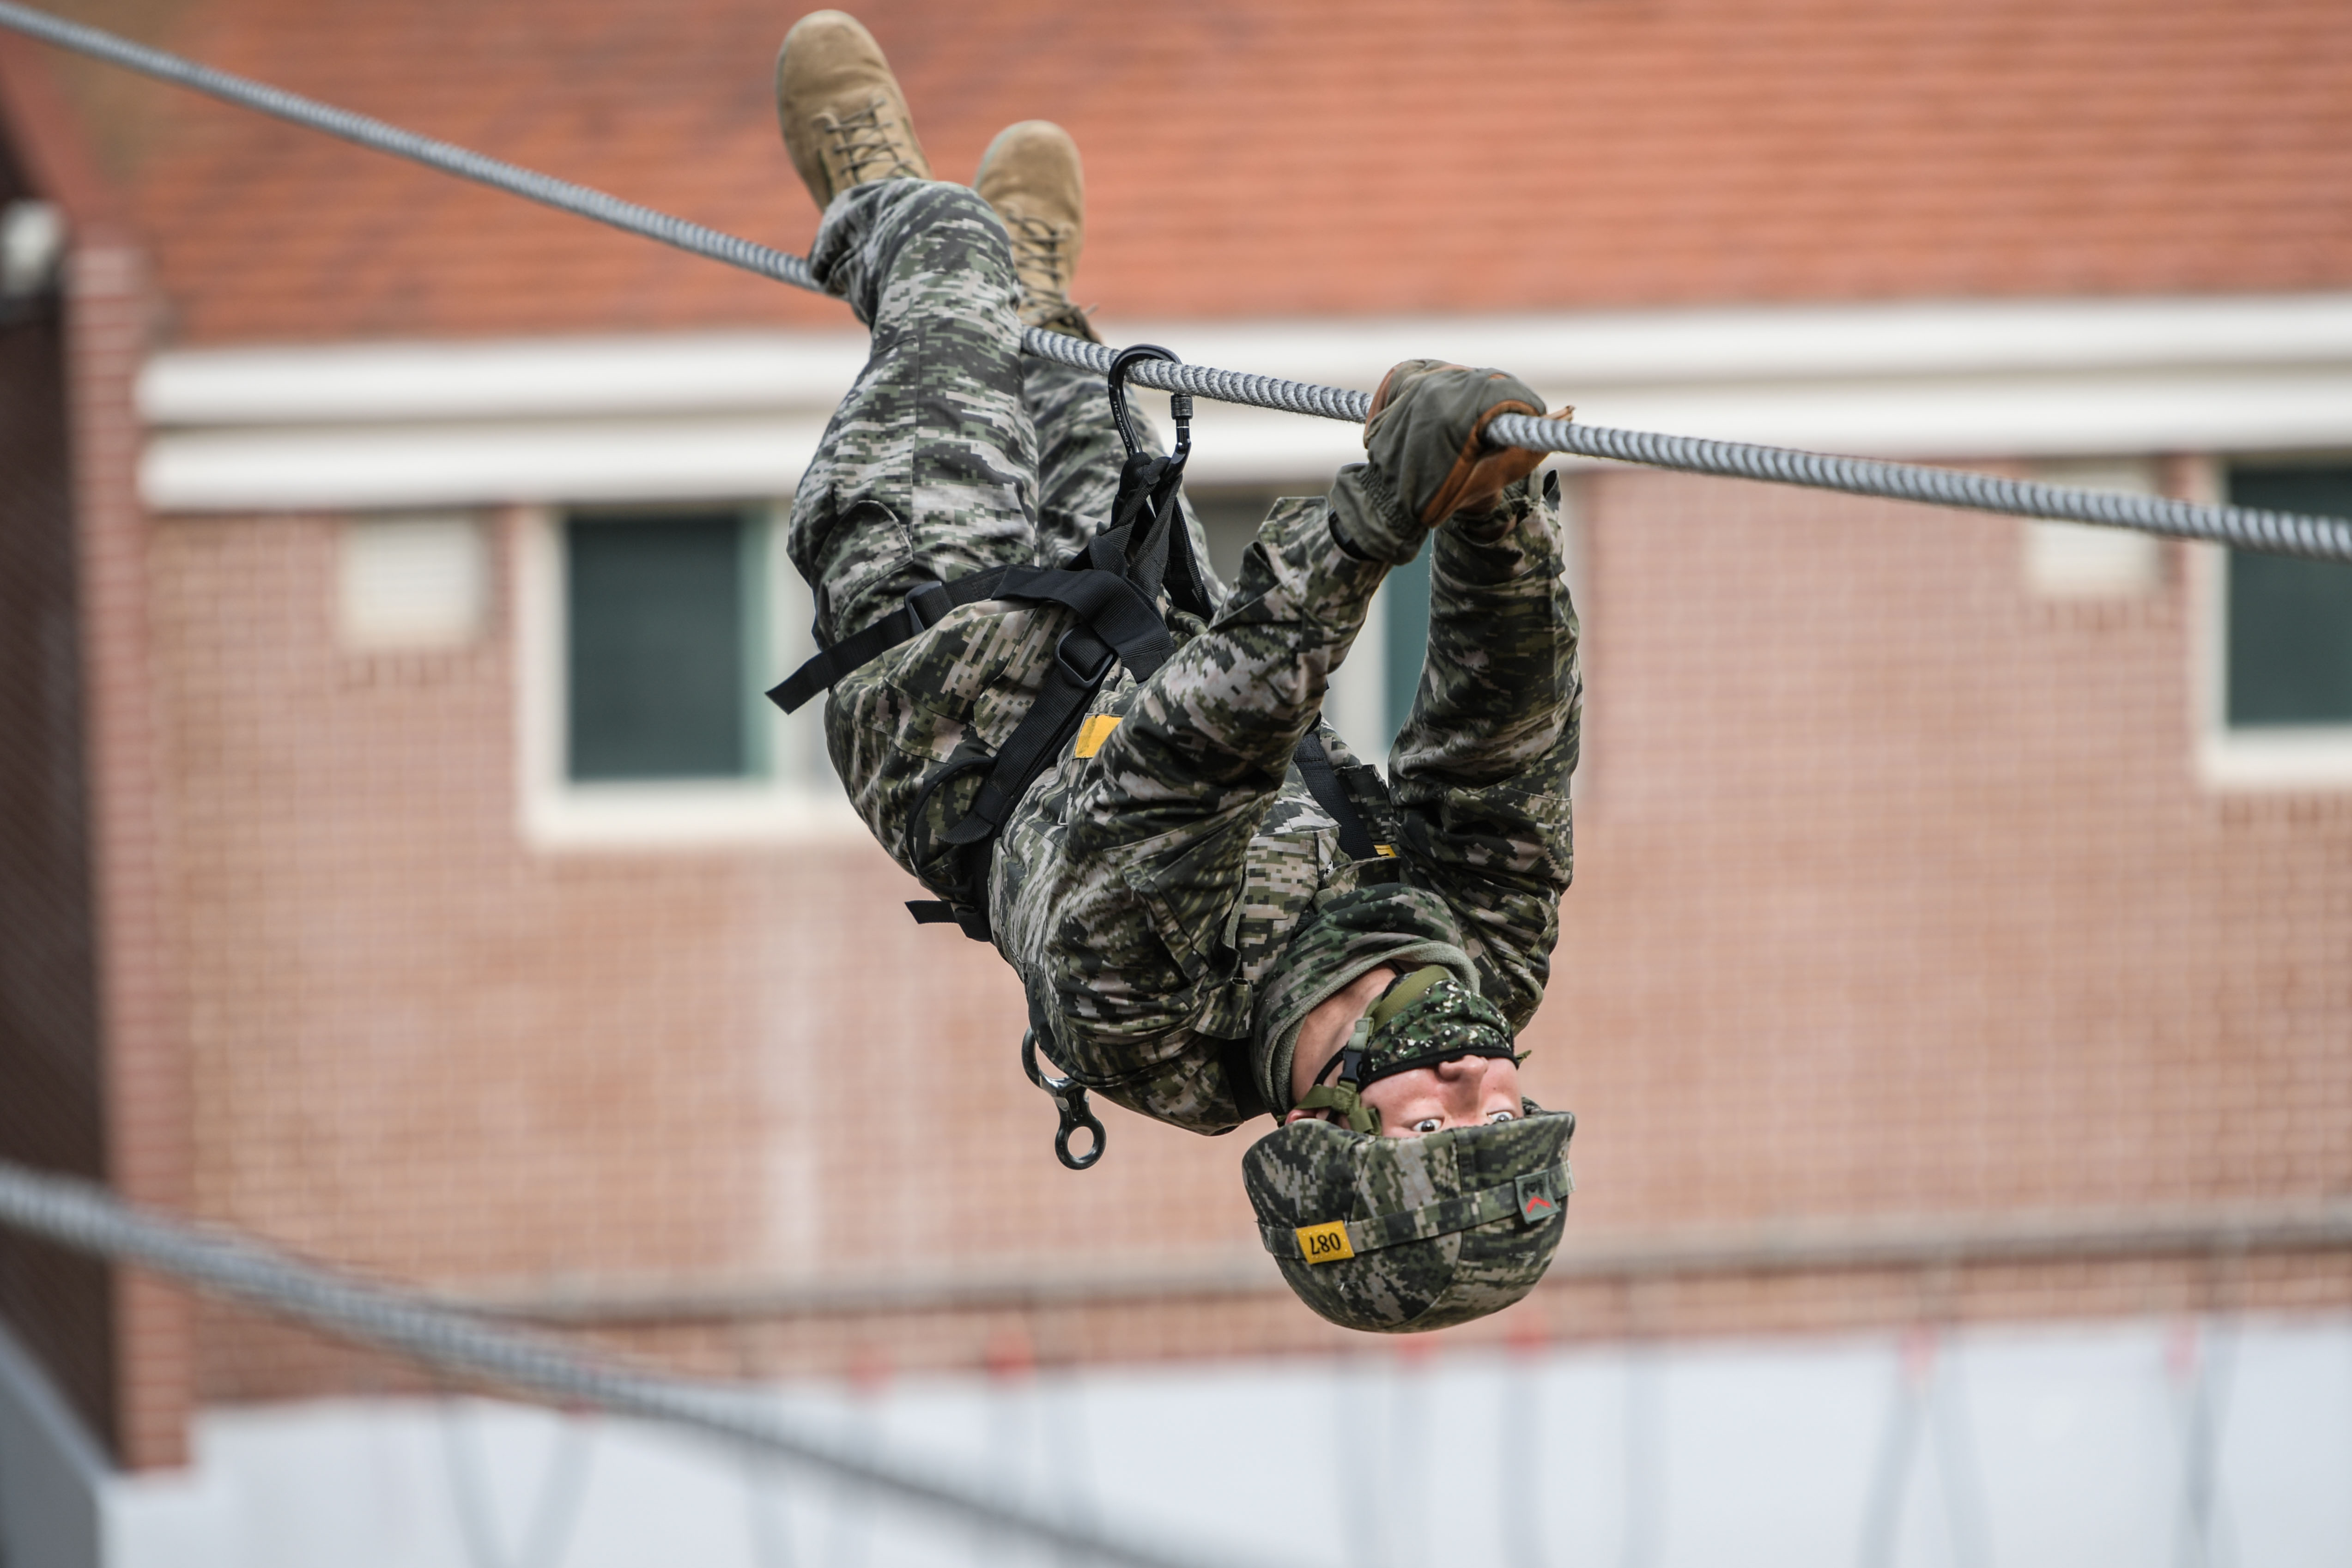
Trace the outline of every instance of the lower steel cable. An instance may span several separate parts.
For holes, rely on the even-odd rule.
[[[882,1498],[987,1525],[1076,1561],[1145,1568],[1249,1568],[1229,1552],[1208,1557],[1104,1528],[942,1469],[936,1462],[885,1455],[782,1412],[761,1389],[663,1376],[509,1324],[488,1322],[424,1297],[287,1254],[251,1236],[131,1206],[96,1184],[0,1160],[0,1226],[113,1262],[131,1265],[416,1363],[564,1406],[583,1406],[695,1431],[831,1476]]]

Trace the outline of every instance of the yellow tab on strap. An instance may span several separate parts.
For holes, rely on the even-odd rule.
[[[1074,755],[1081,759],[1094,757],[1122,720],[1118,715],[1098,714],[1088,717],[1082,726],[1075,743]]]
[[[1395,858],[1397,853],[1393,845],[1386,843],[1375,843],[1373,847],[1376,854],[1381,857]]]
[[[1335,1221],[1297,1228],[1296,1233],[1302,1257],[1309,1265],[1345,1260],[1355,1256],[1345,1221]]]

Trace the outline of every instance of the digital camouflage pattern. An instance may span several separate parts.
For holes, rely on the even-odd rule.
[[[1372,1027],[1355,1077],[1358,1083],[1370,1083],[1396,1073],[1469,1055],[1506,1057],[1514,1055],[1511,1033],[1497,1009],[1472,988],[1448,977],[1392,1008],[1389,998],[1381,998],[1368,1016]]]
[[[1577,751],[1576,623],[1560,575],[1555,488],[1518,483],[1486,517],[1454,520],[1433,536],[1431,644],[1418,698],[1391,759],[1394,860],[1352,862],[1289,761],[1387,567],[1344,551],[1332,535],[1361,507],[1360,464],[1325,498],[1284,500],[1268,517],[1212,623],[1173,616],[1178,653],[1146,684],[1121,674],[1098,695],[1093,712],[1121,720],[1092,757],[1064,756],[1015,810],[993,857],[989,907],[997,946],[1021,975],[1045,1056],[1083,1083],[1142,1113],[1206,1133],[1286,1105],[1289,1046],[1307,1010],[1378,962],[1441,963],[1495,1003],[1516,1033],[1540,1001],[1570,865],[1568,780]],[[1108,513],[1121,453],[1098,379],[1020,357],[1016,282],[1002,225],[969,190],[902,179],[851,188],[826,213],[811,269],[874,329],[873,358],[838,410],[793,506],[789,551],[815,591],[819,637],[835,642],[895,610],[909,590],[1004,563],[1059,561]],[[962,813],[977,781],[952,782],[915,810],[923,780],[961,747],[1000,747],[1025,713],[1071,613],[1061,606],[970,604],[836,684],[825,711],[829,752],[860,816],[903,867],[939,888],[958,881],[952,852],[928,851]],[[1361,763],[1327,728],[1324,739],[1342,772]]]
[[[1243,1156],[1244,1181],[1268,1247],[1295,1294],[1317,1313],[1341,1326],[1373,1332],[1423,1332],[1475,1319],[1517,1302],[1540,1279],[1559,1242],[1571,1181],[1565,1169],[1573,1114],[1545,1113],[1528,1102],[1523,1118],[1412,1137],[1367,1136],[1319,1121],[1293,1122],[1255,1143]],[[1348,1221],[1358,1234],[1392,1227],[1416,1239],[1356,1250],[1352,1257],[1319,1263],[1307,1261],[1297,1230]],[[1455,1228],[1460,1210],[1487,1193],[1489,1218]]]

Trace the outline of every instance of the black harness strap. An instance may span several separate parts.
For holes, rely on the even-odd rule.
[[[987,597],[1062,604],[1076,612],[1088,631],[1140,680],[1156,672],[1174,652],[1174,641],[1147,591],[1120,574],[1097,570],[1016,567],[1007,570],[1001,584]],[[1065,654],[1057,649],[1057,664]]]
[[[952,609],[992,599],[1063,604],[1076,611],[1087,626],[1142,679],[1158,669],[1173,652],[1173,642],[1147,590],[1118,571],[1075,564],[1062,569],[1005,564],[944,583],[925,583],[909,591],[900,608],[817,653],[766,695],[786,713],[794,712],[844,676],[940,622]],[[1127,543],[1125,537],[1106,535],[1095,541],[1117,550]]]
[[[1301,737],[1294,759],[1311,795],[1336,822],[1341,849],[1353,860],[1369,860],[1381,853],[1361,815],[1339,778],[1318,727],[1311,726]]]
[[[909,812],[920,833],[931,796],[954,779],[979,772],[982,784],[961,818],[940,836],[949,846],[989,848],[1024,794],[1073,736],[1114,664],[1123,664],[1140,681],[1156,673],[1174,653],[1174,640],[1155,601],[1164,585],[1173,607],[1206,618],[1213,610],[1182,518],[1178,496],[1189,448],[1189,398],[1177,406],[1178,447],[1166,457],[1147,450],[1138,437],[1123,395],[1124,370],[1137,359],[1174,357],[1147,345],[1118,355],[1109,382],[1112,413],[1129,451],[1112,516],[1085,549],[1057,568],[1001,565],[945,583],[925,583],[908,592],[900,608],[818,653],[767,695],[787,712],[795,711],[842,677],[938,623],[955,608],[991,600],[1060,604],[1075,612],[1079,622],[1064,634],[1028,711],[994,754],[969,741],[926,779]],[[1381,852],[1314,727],[1299,742],[1295,759],[1314,798],[1338,825],[1341,849],[1352,859],[1370,859]],[[907,906],[919,924],[955,924],[975,939],[990,939],[982,888],[961,887],[959,898],[910,901]]]
[[[959,580],[954,584],[925,583],[909,591],[899,608],[872,624],[819,652],[765,695],[787,714],[793,713],[844,676],[943,619],[951,609],[987,598],[996,580],[1012,569],[1002,566]]]
[[[1112,650],[1081,628],[1066,634],[1030,710],[996,755],[994,764],[961,821],[944,835],[950,844],[971,845],[991,840],[1000,831],[1021,798],[1068,741],[1111,666]]]
[[[995,764],[965,819],[945,835],[948,843],[976,843],[999,832],[1019,798],[997,787],[1000,775],[1031,781],[1066,740],[1098,684],[1082,686],[1063,681],[1066,667],[1057,654],[1056,667],[1032,712],[1033,716],[1053,704],[1051,719],[1037,726],[1034,757],[1029,753],[1030,724],[1025,720],[993,759],[977,754],[969,759],[952,759],[928,781],[917,805],[918,821],[922,804],[933,790],[963,772]],[[1293,758],[1312,796],[1336,823],[1341,850],[1352,860],[1367,860],[1383,855],[1354,800],[1341,783],[1318,732],[1311,727],[1302,737]],[[975,940],[992,939],[985,912],[959,913],[947,900],[908,901],[907,905],[918,924],[955,924]],[[1064,640],[1065,653],[1085,632],[1076,629]]]
[[[905,905],[918,925],[939,924],[954,924],[974,940],[988,941],[992,939],[983,911],[969,915],[960,913],[947,900],[908,900]]]

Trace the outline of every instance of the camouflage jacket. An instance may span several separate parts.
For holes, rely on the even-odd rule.
[[[1231,593],[1212,624],[1177,617],[1178,655],[1146,683],[1123,675],[1099,694],[1075,747],[1025,795],[997,846],[989,908],[996,945],[1021,975],[1043,1052],[1080,1082],[1142,1114],[1208,1134],[1289,1105],[1290,1045],[1305,1012],[1378,962],[1444,963],[1499,1006],[1517,1032],[1540,1002],[1572,862],[1568,780],[1576,762],[1580,704],[1574,613],[1560,572],[1555,480],[1517,486],[1478,538],[1452,524],[1433,535],[1430,650],[1413,709],[1396,744],[1387,791],[1327,726],[1320,733],[1375,839],[1394,853],[1354,862],[1288,757],[1322,695],[1314,627],[1340,628],[1321,656],[1343,657],[1381,571],[1349,558],[1331,538],[1329,508],[1350,505],[1349,492],[1281,501],[1262,528]]]

